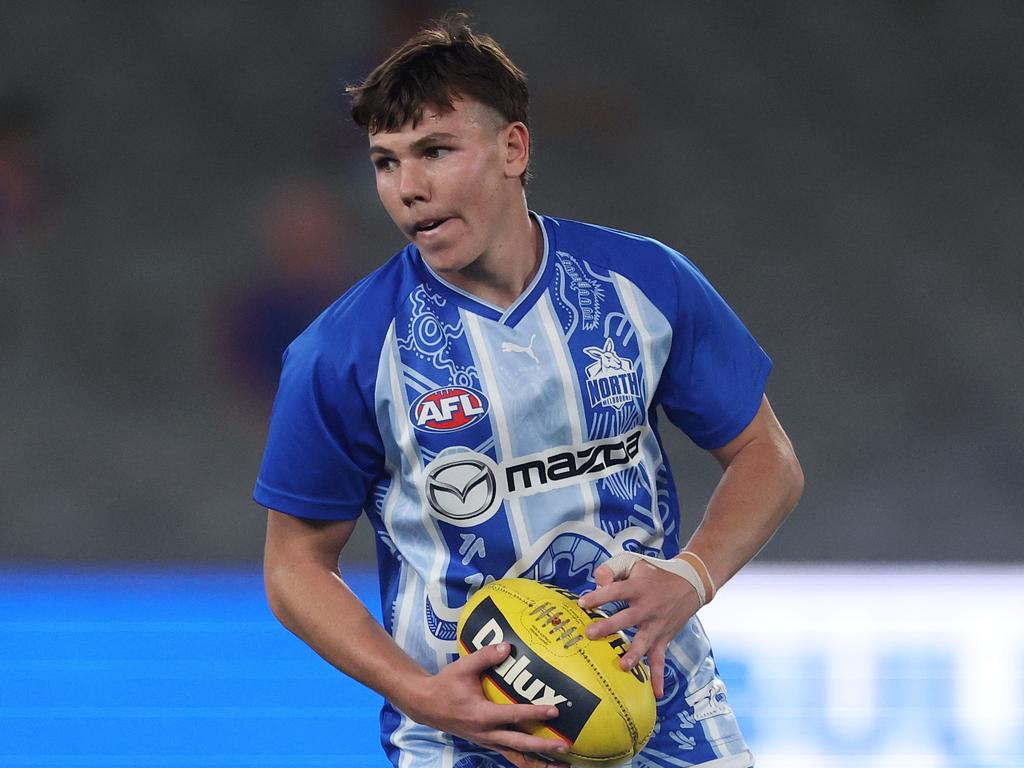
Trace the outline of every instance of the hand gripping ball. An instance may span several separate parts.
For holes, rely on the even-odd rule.
[[[576,594],[529,579],[511,578],[491,582],[473,594],[462,611],[456,628],[460,655],[466,655],[483,647],[505,641],[511,644],[511,653],[504,662],[486,673],[482,679],[484,694],[492,702],[555,705],[560,712],[556,719],[531,723],[523,729],[535,735],[560,740],[572,745],[568,758],[576,765],[591,768],[615,766],[638,754],[650,737],[655,724],[656,706],[648,669],[642,664],[629,671],[620,670],[619,661],[630,645],[621,632],[595,640],[586,639],[585,627],[605,614],[578,607]]]

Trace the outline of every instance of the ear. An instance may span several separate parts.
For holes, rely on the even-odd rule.
[[[607,338],[604,345],[603,350],[605,352],[610,352],[614,353],[614,344],[611,338]]]
[[[597,347],[589,346],[584,348],[584,352],[593,359],[597,360],[601,360],[602,349]]]
[[[505,157],[505,173],[508,178],[519,178],[525,171],[529,163],[530,155],[530,140],[529,129],[521,122],[513,122],[503,130]]]

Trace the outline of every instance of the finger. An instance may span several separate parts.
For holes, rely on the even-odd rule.
[[[513,704],[492,704],[494,705],[481,708],[481,716],[494,727],[502,725],[517,725],[528,722],[549,720],[558,716],[558,710],[555,706],[547,705]]]
[[[611,616],[595,621],[586,626],[585,633],[588,639],[595,640],[638,625],[639,617],[639,612],[631,608],[627,608]]]
[[[625,671],[631,669],[641,662],[644,657],[648,652],[652,645],[652,639],[650,634],[642,630],[637,632],[630,644],[630,649],[620,658],[620,668]]]
[[[633,590],[632,586],[623,581],[612,582],[604,586],[599,586],[594,590],[580,597],[577,604],[586,609],[593,608],[619,600],[627,599],[626,594],[632,594]]]
[[[496,730],[482,734],[483,738],[498,749],[508,749],[529,756],[527,752],[546,756],[550,755],[554,760],[569,753],[571,745],[563,741],[536,736],[515,730]]]
[[[511,653],[511,647],[509,643],[503,642],[494,645],[486,646],[456,661],[452,665],[458,665],[464,673],[478,676],[486,670],[499,664]]]
[[[614,575],[612,569],[603,563],[596,569],[594,574],[595,582],[598,587],[606,586],[614,581]]]
[[[656,699],[661,699],[664,695],[665,648],[665,645],[659,643],[649,650],[647,657],[651,675],[652,685]]]
[[[511,763],[518,768],[548,768],[553,765],[566,765],[563,763],[550,760],[544,760],[515,751],[502,749],[499,748],[495,750]]]

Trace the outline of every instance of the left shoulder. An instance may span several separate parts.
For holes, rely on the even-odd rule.
[[[620,276],[636,286],[657,305],[666,309],[677,307],[681,298],[711,289],[706,279],[697,267],[680,252],[653,238],[594,224],[552,217],[545,217],[554,256],[560,263],[569,260],[586,263],[599,274]],[[684,299],[683,304],[691,303]]]
[[[590,262],[611,268],[638,257],[646,261],[666,261],[678,253],[656,239],[605,226],[556,217],[544,216],[549,225],[549,231],[553,236],[556,251],[564,251]]]

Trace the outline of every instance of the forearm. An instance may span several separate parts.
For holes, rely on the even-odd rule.
[[[361,601],[335,572],[314,561],[296,564],[266,565],[265,577],[268,600],[273,611],[282,624],[313,648],[321,657],[346,674],[376,691],[412,717],[417,708],[413,700],[417,685],[429,677],[428,673],[398,647]]]
[[[791,445],[782,433],[772,439],[758,439],[746,444],[729,462],[709,503],[704,518],[684,548],[695,553],[705,561],[715,586],[720,587],[757,554],[772,536],[799,501],[803,487],[803,475]]]
[[[548,705],[499,705],[485,699],[480,679],[483,672],[506,661],[512,647],[506,642],[481,649],[430,673],[405,654],[338,575],[335,564],[355,528],[355,520],[318,521],[299,518],[269,510],[263,573],[269,605],[280,621],[336,668],[384,696],[397,708],[417,722],[502,753],[518,765],[531,764],[523,754],[537,752],[554,756],[564,753],[561,743],[522,732],[516,724],[541,721],[557,716],[557,709]]]

